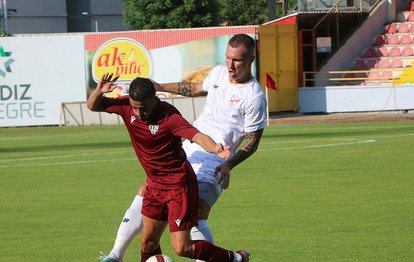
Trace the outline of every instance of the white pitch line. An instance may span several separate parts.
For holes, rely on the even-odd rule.
[[[378,139],[385,138],[392,138],[399,137],[414,136],[414,133],[408,133],[410,134],[388,135],[383,135],[375,136],[374,138],[370,139],[360,140],[363,138],[334,138],[330,140],[336,141],[340,140],[347,141],[352,141],[354,142],[340,143],[323,144],[306,146],[296,147],[274,148],[270,149],[258,149],[258,151],[272,151],[283,150],[296,149],[317,148],[323,147],[338,146],[354,144],[359,144],[370,143],[374,142]],[[285,144],[290,142],[295,143],[302,142],[317,141],[321,141],[319,140],[292,140],[294,141],[279,142],[275,142],[261,143],[261,145],[262,145]]]
[[[350,142],[338,143],[322,144],[305,146],[293,147],[278,148],[262,149],[258,149],[258,151],[275,151],[282,150],[301,149],[315,148],[330,147],[339,146],[357,144],[362,144],[371,143],[377,141],[374,139],[367,139],[369,140],[365,140]]]
[[[49,159],[64,158],[73,157],[86,156],[105,155],[103,154],[107,155],[107,153],[83,153],[79,154],[68,154],[64,155],[48,156],[30,157],[22,158],[6,159],[0,160],[0,163],[9,162],[21,161],[40,160]],[[128,151],[119,151],[117,152],[112,152],[110,153],[111,155],[116,154],[124,153]]]
[[[319,144],[315,145],[292,147],[276,148],[266,149],[258,149],[258,151],[271,151],[286,150],[299,149],[318,148],[340,146],[356,144],[362,144],[371,143],[375,142],[377,138],[389,138],[409,136],[414,136],[414,132],[409,134],[393,135],[376,136],[376,139],[369,139],[361,140],[354,138],[344,138],[330,139],[335,141],[340,140],[350,141],[349,142],[337,143]],[[122,159],[116,159],[94,160],[77,161],[63,162],[52,163],[38,164],[34,164],[25,165],[27,164],[9,165],[0,165],[0,168],[9,168],[31,166],[54,166],[61,165],[80,164],[84,164],[104,162],[123,161],[127,161],[136,160],[136,158],[126,158]],[[84,153],[82,154],[72,154],[56,156],[51,156],[35,157],[14,159],[10,159],[0,160],[0,163],[5,162],[12,162],[26,160],[36,160],[45,159],[62,158],[76,156],[85,156],[100,155],[103,153]],[[293,143],[314,141],[316,140],[295,140],[293,141],[286,141]],[[272,142],[270,143],[262,143],[269,145],[273,144],[277,144],[278,142],[274,143]],[[119,151],[115,153],[124,153],[127,151]],[[114,152],[110,153],[114,155]]]
[[[17,167],[36,166],[55,166],[62,165],[81,164],[99,163],[102,162],[112,162],[117,161],[115,162],[124,161],[138,160],[135,158],[125,158],[123,159],[112,159],[92,160],[79,161],[61,162],[53,163],[35,164],[31,164],[25,165],[27,164],[9,165],[4,165],[0,166],[0,168],[13,168]]]

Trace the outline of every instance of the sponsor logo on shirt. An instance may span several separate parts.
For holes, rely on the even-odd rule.
[[[241,100],[242,99],[234,95],[230,98],[230,103],[232,104],[236,104],[240,102]]]
[[[153,134],[154,135],[158,131],[159,127],[159,125],[149,125],[149,129],[152,135]]]
[[[178,227],[180,227],[181,219],[175,219],[175,223],[176,223]]]
[[[136,119],[136,118],[133,114],[131,117],[130,123],[133,123]]]

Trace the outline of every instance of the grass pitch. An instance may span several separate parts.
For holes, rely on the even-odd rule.
[[[270,126],[266,129],[258,152],[233,170],[230,189],[226,190],[212,211],[209,223],[218,245],[231,249],[245,249],[252,253],[251,260],[258,262],[287,261],[412,261],[414,255],[414,121],[364,123],[285,125]],[[76,127],[0,128],[0,257],[2,261],[96,261],[100,251],[107,252],[111,249],[118,225],[135,194],[138,185],[144,181],[144,174],[132,150],[127,133],[123,126],[90,126]],[[138,238],[131,244],[124,261],[139,261],[139,243]],[[167,230],[162,241],[163,251],[177,261],[191,261],[173,255]]]

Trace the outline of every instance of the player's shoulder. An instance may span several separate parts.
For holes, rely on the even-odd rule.
[[[227,74],[227,67],[225,65],[221,64],[216,66],[210,71],[209,75],[216,75]]]
[[[168,116],[176,114],[181,115],[181,114],[177,108],[171,104],[165,101],[163,101],[161,100],[159,104],[159,108],[161,112]]]
[[[264,98],[264,94],[262,88],[260,84],[257,80],[256,78],[252,78],[249,82],[245,83],[246,88],[248,91],[250,97],[252,98],[259,97],[263,96]]]

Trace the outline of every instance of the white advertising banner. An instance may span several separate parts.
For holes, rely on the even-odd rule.
[[[57,125],[60,123],[61,102],[86,101],[85,83],[84,35],[78,34],[74,35],[49,35],[6,37],[0,37],[0,127],[21,126]]]

